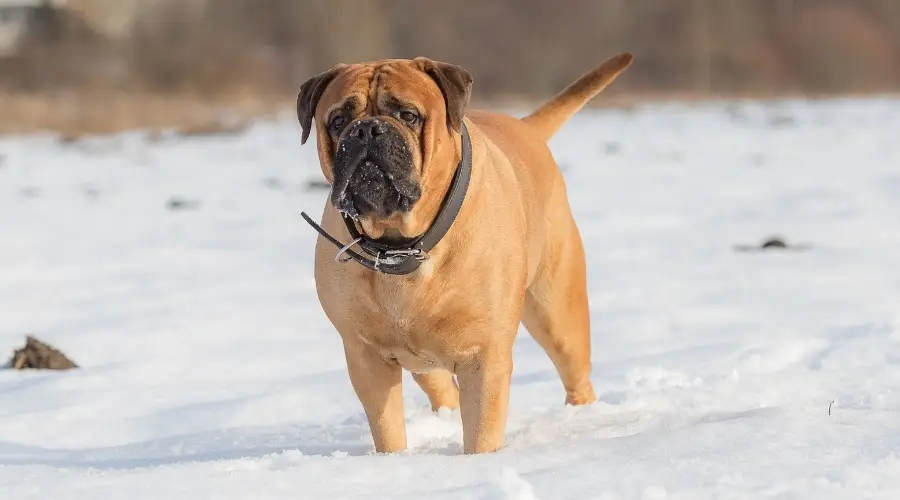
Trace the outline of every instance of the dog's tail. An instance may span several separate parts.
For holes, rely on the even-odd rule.
[[[569,119],[589,101],[617,78],[623,71],[629,67],[635,57],[629,53],[622,53],[607,60],[600,65],[586,73],[522,120],[538,131],[545,141],[550,139],[562,126]]]

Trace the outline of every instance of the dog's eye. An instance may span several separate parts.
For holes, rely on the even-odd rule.
[[[409,111],[402,111],[399,116],[404,121],[410,124],[416,123],[418,119],[418,115],[416,113]]]
[[[340,129],[344,125],[346,120],[344,116],[338,115],[331,119],[329,126],[331,129],[336,130]]]

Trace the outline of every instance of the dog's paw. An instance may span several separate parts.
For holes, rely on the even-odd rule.
[[[588,384],[587,386],[579,388],[578,390],[571,391],[567,391],[566,400],[566,404],[575,406],[592,404],[597,401],[597,397],[593,389],[592,385]]]

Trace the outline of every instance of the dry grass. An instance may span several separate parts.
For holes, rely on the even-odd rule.
[[[41,133],[46,132],[58,134],[63,141],[72,142],[88,136],[112,134],[135,130],[147,130],[153,137],[164,130],[173,131],[184,136],[195,136],[236,133],[244,130],[250,121],[274,116],[283,112],[294,113],[295,101],[291,97],[271,98],[255,95],[218,97],[213,99],[183,95],[101,92],[80,92],[68,94],[32,93],[0,94],[0,135]],[[537,105],[543,100],[509,96],[500,96],[492,99],[473,102],[475,106],[483,108],[517,106],[528,109]],[[590,107],[630,107],[637,103],[655,99],[649,96],[616,94],[595,99]],[[687,96],[667,96],[681,100]]]
[[[74,141],[87,136],[111,134],[134,130],[146,130],[152,132],[171,130],[184,135],[204,135],[239,132],[252,120],[276,115],[282,111],[292,109],[295,103],[291,100],[241,96],[224,97],[213,100],[189,96],[124,93],[95,92],[73,95],[40,93],[26,94],[0,94],[0,135],[46,132],[57,133],[64,141]]]
[[[74,142],[86,137],[140,130],[148,131],[151,137],[159,137],[165,130],[184,136],[198,136],[241,133],[252,121],[294,112],[295,102],[293,98],[272,98],[255,95],[201,98],[186,95],[93,92],[73,94],[24,93],[0,95],[0,135],[42,133],[56,133],[64,142]],[[897,97],[896,93],[842,93],[827,95],[814,95],[799,93],[738,93],[714,95],[686,92],[664,92],[638,93],[621,92],[600,95],[588,104],[587,108],[630,109],[643,103],[664,102],[697,103],[734,99],[770,100],[784,98],[875,97]],[[520,96],[504,95],[485,100],[475,99],[472,104],[479,108],[533,109],[547,99],[524,98]]]

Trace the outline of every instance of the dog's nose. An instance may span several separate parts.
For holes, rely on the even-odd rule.
[[[368,119],[358,121],[349,132],[350,137],[360,142],[365,143],[375,139],[378,136],[383,134],[387,131],[387,127],[386,123],[378,119]]]

